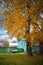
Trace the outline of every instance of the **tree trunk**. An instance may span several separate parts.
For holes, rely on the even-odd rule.
[[[33,56],[32,51],[32,49],[29,42],[27,42],[27,52],[28,56]]]
[[[40,54],[43,55],[43,46],[40,45]]]

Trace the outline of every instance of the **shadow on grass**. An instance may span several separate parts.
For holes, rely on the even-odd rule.
[[[43,65],[43,56],[41,55],[42,56],[38,55],[34,55],[33,57],[29,57],[25,54],[9,54],[5,55],[0,55],[0,65]]]

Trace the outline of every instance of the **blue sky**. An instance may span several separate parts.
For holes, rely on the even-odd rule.
[[[0,27],[0,40],[6,40],[8,36],[5,29],[2,27]]]
[[[0,35],[5,35],[6,34],[4,30],[4,28],[0,27]]]

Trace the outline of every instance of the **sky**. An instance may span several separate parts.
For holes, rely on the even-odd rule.
[[[2,27],[5,21],[4,18],[3,14],[4,10],[4,5],[2,0],[0,0],[0,27]]]
[[[9,42],[9,46],[18,46],[17,39],[13,37],[11,40],[8,35],[6,30],[2,27],[0,27],[0,40],[8,41]],[[15,44],[11,42],[15,40],[17,42]]]
[[[7,30],[6,30],[2,27],[0,27],[0,40],[5,40],[6,42],[6,40],[10,42],[15,41],[13,40],[17,41],[18,40],[14,37],[11,38],[13,39],[10,39],[8,33],[7,35]]]
[[[2,27],[0,27],[0,40],[7,40],[8,36],[6,32],[8,32]]]
[[[3,17],[4,7],[4,2],[1,0],[0,1],[0,40],[6,40],[7,35],[8,36],[5,29],[4,28],[4,23],[5,21]]]

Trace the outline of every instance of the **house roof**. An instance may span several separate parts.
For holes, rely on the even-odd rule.
[[[1,43],[6,42],[4,40],[0,40]]]
[[[19,43],[9,43],[9,47],[15,47],[16,46],[17,48],[18,44]]]

